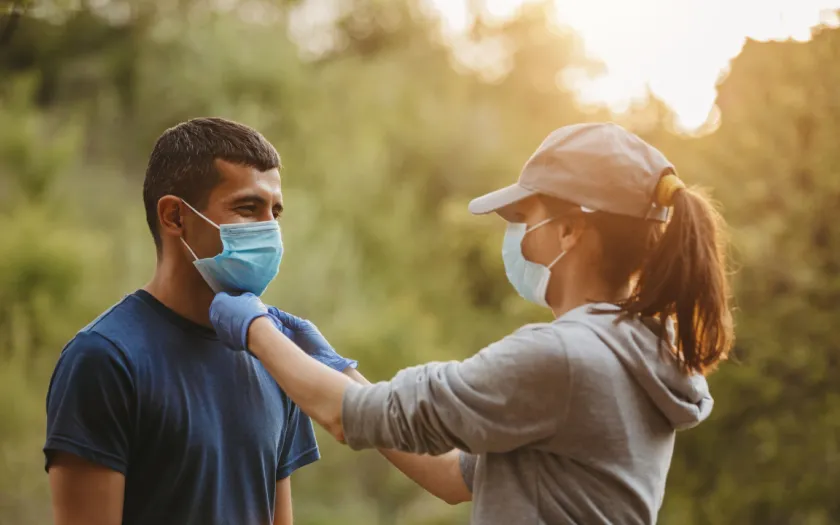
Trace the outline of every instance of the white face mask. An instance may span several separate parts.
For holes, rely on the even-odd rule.
[[[551,275],[551,269],[567,252],[562,252],[547,266],[539,264],[526,260],[523,254],[521,245],[525,235],[556,219],[556,217],[552,217],[536,224],[529,229],[525,223],[509,223],[505,235],[502,250],[502,255],[507,277],[520,296],[529,301],[540,306],[549,307],[546,298],[546,294]]]

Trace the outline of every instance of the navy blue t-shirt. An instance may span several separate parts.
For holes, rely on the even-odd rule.
[[[47,396],[47,440],[44,448],[47,470],[55,450],[71,453],[126,475],[123,525],[188,525],[269,524],[273,520],[276,481],[286,478],[296,469],[320,459],[311,420],[294,405],[256,358],[245,352],[235,352],[223,345],[212,330],[181,317],[143,290],[130,294],[75,336],[64,349],[54,371]]]

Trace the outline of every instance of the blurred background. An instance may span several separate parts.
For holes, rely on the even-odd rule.
[[[707,424],[679,435],[660,522],[666,524],[840,524],[840,338],[837,334],[840,294],[840,2],[801,0],[609,0],[524,2],[520,0],[153,0],[0,1],[0,524],[28,525],[50,523],[49,496],[43,465],[45,394],[52,369],[65,342],[104,309],[145,283],[154,268],[154,247],[144,221],[141,188],[147,156],[162,130],[194,116],[222,116],[249,124],[264,133],[281,152],[286,212],[282,224],[288,252],[266,301],[314,320],[342,354],[361,360],[360,370],[373,380],[386,379],[401,367],[431,360],[463,358],[527,322],[545,321],[549,314],[518,299],[504,277],[500,251],[503,228],[500,219],[468,215],[468,199],[514,180],[527,157],[551,129],[579,121],[615,120],[663,149],[687,181],[711,188],[732,228],[738,339],[734,358],[711,377],[716,409]],[[292,478],[298,524],[467,524],[470,506],[452,508],[425,495],[372,452],[356,455],[318,430],[324,459]]]

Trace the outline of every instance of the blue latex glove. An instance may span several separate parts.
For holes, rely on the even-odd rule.
[[[349,367],[355,368],[359,365],[357,361],[344,358],[337,353],[313,323],[282,311],[274,307],[268,307],[269,316],[278,328],[310,356],[333,369],[341,372]]]
[[[220,340],[234,350],[247,351],[247,340],[248,330],[252,322],[258,318],[269,315],[268,309],[257,296],[251,293],[246,293],[236,296],[221,292],[215,296],[210,308],[210,320]]]

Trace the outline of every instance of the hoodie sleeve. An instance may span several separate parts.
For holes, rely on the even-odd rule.
[[[465,484],[471,493],[474,492],[474,486],[475,470],[477,466],[477,462],[478,456],[464,452],[461,452],[459,458],[459,465],[462,477]]]
[[[546,325],[530,325],[487,347],[474,356],[462,362],[431,363],[402,370],[390,381],[368,386],[352,385],[344,394],[342,414],[346,442],[354,450],[377,447],[432,455],[445,453],[455,448],[475,454],[506,452],[551,436],[562,423],[567,411],[570,378],[568,362],[558,337]]]

